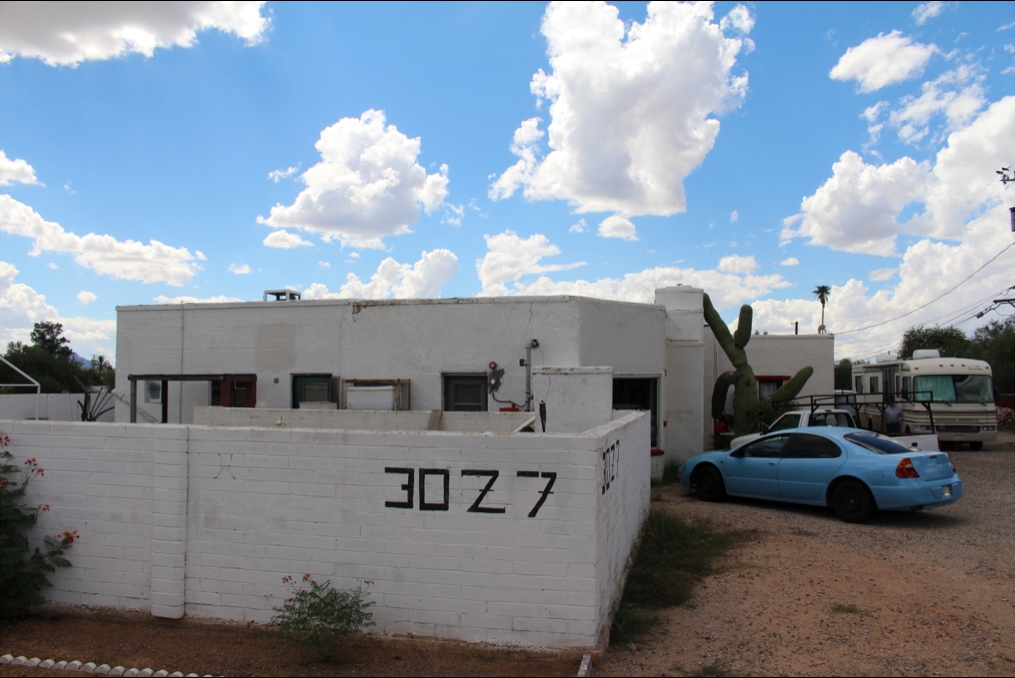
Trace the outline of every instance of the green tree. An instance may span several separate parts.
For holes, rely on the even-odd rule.
[[[960,330],[954,327],[933,327],[917,326],[906,331],[904,335],[897,355],[902,359],[908,359],[912,358],[914,351],[922,349],[937,349],[943,357],[971,357],[971,343],[968,337]]]
[[[825,331],[824,312],[826,303],[831,293],[831,288],[826,285],[819,285],[813,292],[819,300],[822,308],[821,323],[819,327],[819,333],[824,333]]]
[[[31,334],[33,345],[26,345],[19,341],[9,342],[4,358],[37,381],[43,393],[82,392],[78,379],[87,386],[102,385],[112,389],[115,372],[105,356],[96,356],[91,362],[90,366],[75,355],[67,338],[62,336],[64,327],[59,323],[37,322]],[[5,365],[0,363],[0,383],[27,383],[23,377]]]
[[[852,373],[853,363],[851,359],[847,358],[843,358],[835,364],[834,375],[834,389],[852,390],[853,386]]]
[[[994,320],[975,330],[971,343],[969,357],[988,362],[992,367],[994,386],[1003,393],[1015,393],[1015,317],[1009,317],[1002,321]]]
[[[73,352],[69,346],[70,340],[63,336],[63,325],[59,323],[44,321],[35,324],[31,335],[32,344],[55,356],[70,357]]]

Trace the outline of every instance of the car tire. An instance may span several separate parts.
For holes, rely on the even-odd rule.
[[[855,480],[843,480],[833,489],[831,500],[832,508],[838,517],[846,522],[857,523],[866,521],[875,511],[875,502],[869,490],[862,482]]]
[[[723,479],[719,471],[714,466],[706,465],[695,473],[695,484],[699,496],[703,501],[714,502],[723,499],[726,495]]]
[[[981,451],[983,447],[983,441],[972,441],[969,443],[971,451]]]

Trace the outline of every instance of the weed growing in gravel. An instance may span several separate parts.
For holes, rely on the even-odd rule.
[[[360,633],[366,628],[374,626],[371,613],[366,609],[374,604],[365,600],[366,591],[361,587],[345,592],[335,590],[329,580],[320,585],[306,573],[302,582],[309,582],[310,589],[301,588],[290,575],[282,578],[293,593],[281,607],[273,608],[277,614],[273,616],[268,626],[281,633],[288,644],[300,644],[306,651],[301,661],[304,665],[320,659],[328,660],[337,641],[344,636]]]
[[[718,561],[746,538],[744,533],[718,528],[708,519],[687,520],[660,509],[652,509],[643,527],[641,545],[634,563],[628,575],[627,583],[611,629],[611,641],[624,641],[647,631],[654,625],[653,618],[646,610],[671,607],[687,603],[691,597],[695,582],[715,571]]]
[[[723,662],[715,661],[709,664],[703,664],[691,675],[701,677],[725,677],[730,675],[728,667]]]
[[[662,477],[660,480],[651,480],[653,486],[663,486],[677,484],[680,480],[678,472],[681,462],[674,460],[667,463],[664,467]]]
[[[863,610],[855,605],[851,604],[833,604],[830,608],[830,612],[838,614],[862,614]]]

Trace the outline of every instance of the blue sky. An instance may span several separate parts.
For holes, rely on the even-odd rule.
[[[704,287],[730,322],[743,302],[754,304],[757,330],[816,332],[822,311],[811,290],[820,284],[832,287],[824,322],[836,338],[836,357],[863,357],[894,347],[911,324],[955,324],[968,331],[1005,311],[974,317],[1015,283],[1015,250],[1008,212],[1015,194],[994,172],[1015,162],[1015,4],[1005,3],[738,4],[454,4],[96,3],[3,3],[0,22],[0,341],[27,340],[33,321],[59,320],[79,353],[114,355],[116,305],[259,299],[264,288],[293,287],[309,298],[332,296],[374,298],[568,293],[649,302],[656,287],[681,283]]]

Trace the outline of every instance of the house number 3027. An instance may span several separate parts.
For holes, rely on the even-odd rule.
[[[419,482],[419,493],[418,508],[422,511],[448,511],[450,507],[450,469],[422,469],[418,470]],[[495,507],[484,505],[484,501],[493,488],[500,475],[498,470],[465,469],[461,471],[461,477],[488,477],[487,483],[466,511],[472,513],[482,513],[501,514],[506,513],[506,507]],[[405,492],[405,501],[385,501],[385,508],[414,509],[416,469],[407,467],[385,467],[385,474],[404,474],[405,480],[400,489]],[[517,471],[517,478],[542,478],[547,480],[546,484],[539,493],[539,498],[528,514],[529,519],[535,517],[549,496],[557,477],[557,472]],[[440,489],[436,488],[434,481],[440,481]],[[428,496],[428,482],[430,487]]]

